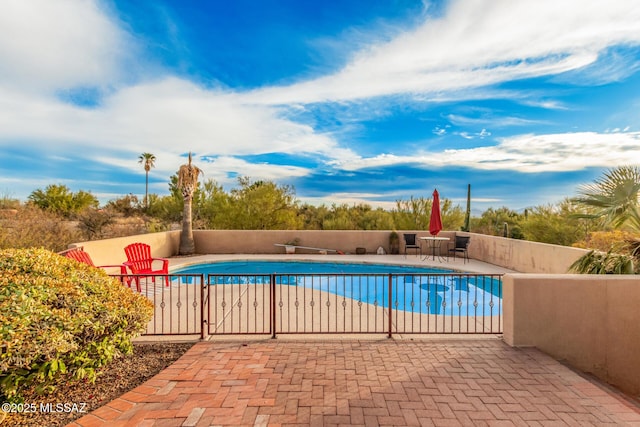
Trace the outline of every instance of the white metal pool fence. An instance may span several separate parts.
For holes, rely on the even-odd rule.
[[[280,334],[385,334],[390,337],[397,334],[502,334],[502,275],[486,275],[455,273],[406,274],[298,274],[235,274],[231,275],[211,274],[178,274],[147,276],[140,276],[141,292],[154,303],[154,314],[143,335],[198,335],[202,338],[219,335],[268,335],[275,337]],[[126,282],[132,275],[117,277]]]

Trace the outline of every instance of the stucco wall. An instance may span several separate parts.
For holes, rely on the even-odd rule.
[[[284,248],[273,244],[282,244],[297,238],[301,246],[339,250],[345,253],[355,253],[358,247],[364,247],[367,253],[375,253],[380,245],[389,253],[389,239],[390,231],[355,231],[347,230],[327,231],[307,230],[303,231],[291,230],[265,230],[261,231],[245,230],[194,230],[194,239],[197,252],[203,254],[215,253],[232,254],[250,253],[255,254],[271,254],[284,253]],[[400,249],[402,254],[403,242],[402,231],[398,231],[400,242]],[[428,231],[414,231],[420,236],[429,236]],[[450,237],[455,234],[451,232],[442,232],[441,236]],[[297,249],[299,253],[310,252],[303,249]]]
[[[511,274],[505,276],[503,281],[504,339],[511,346],[533,346],[579,369],[590,373],[636,396],[640,396],[640,278],[636,276],[582,275],[547,275]]]
[[[152,256],[157,257],[169,257],[178,254],[179,245],[180,231],[166,232],[152,233],[116,238],[84,242],[80,242],[72,244],[68,247],[82,247],[89,253],[95,265],[104,265],[119,264],[126,261],[126,257],[124,251],[124,247],[131,243],[138,242],[148,243],[151,246]]]
[[[479,260],[523,273],[543,273],[558,274],[567,273],[570,265],[589,251],[582,249],[514,239],[471,233],[465,233],[471,236],[469,248],[470,257]]]
[[[389,231],[364,231],[266,230],[262,231],[248,230],[194,230],[195,251],[199,254],[271,254],[284,253],[284,248],[273,245],[277,243],[284,243],[298,238],[301,246],[306,246],[339,250],[345,253],[355,253],[357,248],[364,247],[367,253],[375,253],[380,245],[389,253]],[[529,273],[548,273],[557,274],[566,273],[570,265],[587,251],[580,249],[471,233],[456,233],[470,236],[469,254],[471,258],[520,272]],[[96,241],[76,243],[70,246],[84,246],[97,264],[117,264],[124,260],[123,247],[132,242],[139,241],[150,243],[155,256],[166,257],[178,254],[180,231],[172,231],[164,233],[153,233]],[[442,231],[439,236],[449,237],[452,241],[442,245],[443,252],[452,245],[456,232]],[[416,233],[420,236],[429,236],[428,230],[410,231],[399,231],[401,253],[403,248],[402,233],[407,232]]]

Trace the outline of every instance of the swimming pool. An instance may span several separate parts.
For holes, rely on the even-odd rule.
[[[485,314],[500,315],[502,308],[502,284],[501,277],[460,273],[452,270],[416,266],[381,264],[301,261],[253,261],[242,260],[209,263],[190,266],[171,272],[175,274],[202,274],[208,277],[208,283],[212,285],[264,285],[270,282],[273,274],[277,286],[287,286],[320,291],[356,301],[386,308],[390,303],[394,310],[417,313],[456,316],[472,316]],[[391,299],[389,295],[389,285],[391,281]]]
[[[292,261],[238,260],[234,261],[214,262],[192,265],[172,271],[177,274],[244,274],[253,275],[286,274],[372,274],[439,273],[450,273],[454,270],[403,265],[363,263],[320,262],[316,261]]]

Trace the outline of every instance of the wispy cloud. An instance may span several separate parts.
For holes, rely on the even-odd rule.
[[[0,117],[1,132],[0,145],[13,144],[14,137],[29,142],[31,146],[45,148],[55,143],[57,149],[83,153],[107,164],[123,164],[122,157],[130,157],[123,162],[136,169],[137,154],[152,150],[157,158],[170,158],[179,161],[179,155],[190,150],[200,156],[219,156],[223,159],[250,154],[273,153],[304,154],[317,156],[321,159],[347,159],[356,156],[351,150],[343,148],[329,136],[316,132],[311,126],[284,119],[276,107],[248,105],[239,102],[234,94],[203,89],[189,82],[174,78],[124,88],[104,98],[100,106],[88,109],[64,103],[54,98],[0,90],[0,106],[5,112]],[[253,173],[267,179],[288,175],[296,177],[301,169],[287,166],[254,165],[219,160],[213,164],[203,164],[204,169],[211,168],[211,176],[223,176],[230,171],[246,175]],[[179,165],[157,162],[155,173],[173,173]],[[89,138],[93,147],[90,153],[83,149]]]
[[[562,1],[494,0],[466,1],[453,1],[442,17],[426,20],[424,24],[415,30],[399,35],[389,42],[371,46],[358,52],[342,70],[335,74],[285,87],[266,88],[249,93],[247,97],[255,102],[284,104],[297,102],[308,103],[358,99],[402,93],[433,94],[437,97],[439,92],[484,86],[510,80],[563,73],[596,64],[600,54],[610,47],[619,44],[639,45],[640,41],[640,5],[631,4],[625,0],[599,1],[566,0]]]
[[[527,126],[535,124],[542,124],[542,121],[510,116],[499,116],[492,112],[488,112],[480,118],[461,116],[463,115],[452,114],[445,116],[452,124],[459,125],[478,125],[485,126],[490,125],[495,128],[496,127]]]
[[[611,167],[623,164],[640,164],[640,133],[603,133],[582,132],[576,133],[545,135],[524,135],[501,139],[497,145],[463,149],[450,149],[439,152],[426,152],[411,156],[400,156],[384,154],[369,158],[362,158],[356,161],[334,163],[336,168],[347,170],[384,167],[396,164],[407,164],[422,165],[426,168],[433,167],[457,166],[483,170],[511,170],[530,173],[577,170],[592,167]]]

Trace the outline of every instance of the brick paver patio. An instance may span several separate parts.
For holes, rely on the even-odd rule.
[[[305,425],[317,426],[340,425],[510,426],[525,425],[535,426],[640,425],[640,407],[633,401],[596,381],[584,377],[536,350],[511,348],[498,339],[432,340],[411,341],[407,340],[295,341],[278,339],[243,343],[199,342],[174,364],[141,386],[77,421],[73,426],[199,426],[222,425],[274,426]]]

